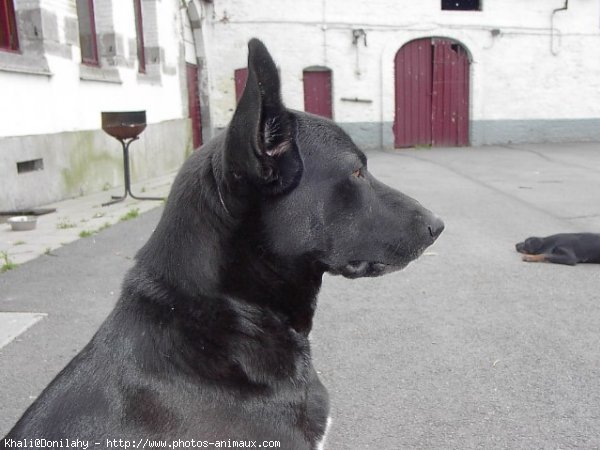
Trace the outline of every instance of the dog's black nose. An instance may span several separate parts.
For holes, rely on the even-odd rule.
[[[428,227],[431,237],[435,239],[441,234],[445,227],[444,223],[441,219],[436,217]]]

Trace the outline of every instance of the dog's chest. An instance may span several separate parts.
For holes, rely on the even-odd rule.
[[[171,393],[162,400],[169,398],[169,406],[162,404],[170,411],[169,416],[174,426],[170,430],[161,429],[162,436],[171,436],[175,439],[196,439],[200,436],[209,441],[221,441],[234,438],[248,442],[277,441],[281,442],[281,448],[293,450],[314,450],[321,447],[328,423],[329,403],[327,391],[311,368],[311,372],[306,383],[293,387],[289,386],[276,392],[263,395],[248,396],[235,392],[214,391],[206,388],[201,388],[200,392],[186,389]]]

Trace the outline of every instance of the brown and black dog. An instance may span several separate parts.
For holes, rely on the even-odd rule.
[[[579,263],[600,263],[600,234],[592,233],[564,233],[543,237],[529,237],[524,241],[516,244],[516,250],[523,254],[522,261],[531,262],[546,262],[569,265],[575,265]]]

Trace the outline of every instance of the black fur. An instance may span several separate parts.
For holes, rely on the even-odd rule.
[[[516,244],[516,250],[524,255],[522,260],[530,262],[549,262],[558,264],[573,265],[580,263],[600,263],[600,234],[590,233],[563,233],[544,237],[529,237],[524,241]],[[533,255],[540,255],[534,258]]]
[[[444,224],[416,201],[378,182],[367,170],[365,157],[342,130],[330,121],[286,109],[281,102],[277,70],[263,43],[253,39],[249,45],[249,75],[247,85],[228,130],[192,155],[177,175],[159,224],[124,280],[122,293],[116,307],[81,353],[54,379],[5,438],[87,439],[108,448],[107,439],[223,440],[280,441],[284,450],[314,449],[324,433],[328,409],[328,396],[312,365],[308,338],[324,271],[352,278],[379,275],[404,267],[436,239]]]

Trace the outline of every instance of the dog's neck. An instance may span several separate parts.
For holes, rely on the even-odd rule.
[[[238,298],[245,302],[264,308],[281,317],[297,332],[308,335],[312,327],[312,321],[316,306],[317,295],[321,285],[322,272],[300,257],[294,261],[282,261],[274,256],[267,253],[259,246],[245,245],[238,243],[235,261],[223,271],[221,281],[221,289],[229,298]],[[245,266],[244,272],[239,269],[240,265]]]
[[[259,240],[260,230],[252,228],[258,226],[257,209],[252,196],[239,198],[227,188],[220,170],[219,154],[208,151],[203,154],[194,154],[183,168],[170,194],[161,220],[151,238],[137,256],[138,264],[156,279],[170,286],[176,286],[189,297],[210,297],[218,296],[265,308],[280,317],[297,332],[307,335],[311,329],[317,294],[320,288],[323,270],[312,263],[309,258],[281,259],[269,253]]]
[[[232,227],[228,236],[223,242],[222,252],[220,259],[222,264],[219,276],[219,290],[231,298],[238,298],[245,302],[265,308],[282,317],[296,331],[307,335],[311,330],[317,295],[321,285],[324,269],[309,256],[281,257],[269,250],[269,243],[264,241],[265,233],[260,216],[260,201],[251,195],[244,195],[240,198],[239,192],[233,192],[217,172],[214,177],[219,198],[224,211],[232,220]]]
[[[141,369],[169,376],[174,366],[180,371],[189,375],[192,381],[198,377],[206,381],[219,380],[220,384],[226,383],[231,389],[242,389],[245,393],[254,392],[258,394],[289,388],[290,384],[305,383],[310,366],[310,349],[307,336],[297,332],[287,324],[285,318],[261,307],[239,299],[197,296],[191,296],[154,278],[138,265],[131,270],[125,280],[120,301],[108,320],[120,322],[110,328],[122,334]]]

